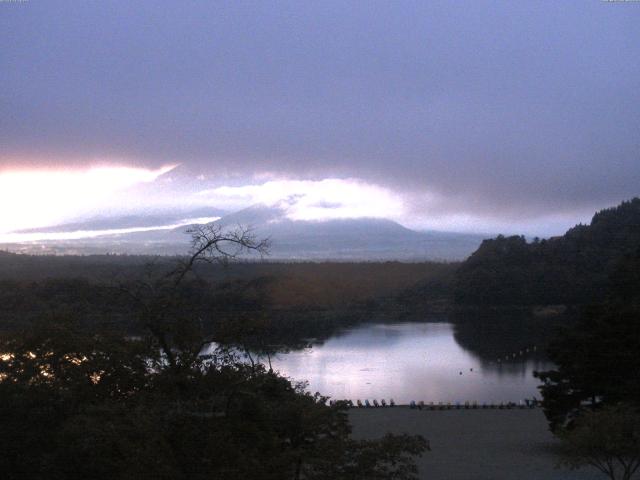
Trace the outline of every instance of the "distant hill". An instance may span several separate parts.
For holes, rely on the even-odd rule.
[[[420,232],[408,229],[390,219],[366,218],[313,221],[293,220],[287,217],[286,205],[278,206],[255,205],[224,216],[212,224],[226,228],[241,226],[250,227],[258,238],[271,238],[272,247],[268,258],[275,260],[326,260],[359,261],[396,260],[410,261],[439,260],[453,261],[464,259],[476,249],[482,240],[480,235],[439,232]],[[29,253],[44,249],[47,253],[74,253],[89,254],[112,253],[178,255],[186,253],[189,247],[189,237],[185,234],[186,226],[172,229],[162,229],[99,236],[76,240],[39,242],[35,244],[8,247],[13,250]],[[59,232],[60,228],[53,230]]]
[[[461,265],[456,274],[454,295],[457,304],[467,305],[583,304],[601,301],[605,296],[610,284],[610,275],[624,256],[635,253],[640,247],[640,198],[635,198],[616,207],[603,210],[595,214],[590,225],[579,225],[568,230],[563,236],[527,242],[523,236],[500,237],[483,241],[479,248]]]

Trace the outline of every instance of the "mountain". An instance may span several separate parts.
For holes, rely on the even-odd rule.
[[[436,232],[420,232],[408,229],[391,220],[375,218],[340,219],[315,221],[292,220],[286,216],[286,208],[282,206],[270,207],[263,205],[256,205],[223,217],[214,223],[224,228],[231,228],[238,225],[250,226],[258,238],[269,237],[272,241],[272,245],[270,257],[275,259],[352,260],[458,260],[465,258],[480,244],[483,237],[476,235]]]
[[[275,206],[255,205],[224,216],[211,224],[224,228],[250,227],[257,238],[270,238],[272,245],[269,258],[275,260],[350,260],[354,261],[399,260],[411,261],[426,260],[462,260],[478,247],[483,237],[476,235],[439,232],[420,232],[408,229],[390,220],[375,218],[344,219],[315,221],[292,220],[287,215],[287,203],[282,203]],[[92,238],[40,242],[36,245],[10,246],[11,250],[31,252],[36,248],[53,253],[101,253],[162,254],[169,255],[186,253],[189,247],[189,237],[185,234],[186,226],[171,229],[160,229],[121,233],[116,235],[100,235]]]
[[[458,304],[477,305],[522,305],[583,304],[602,301],[611,286],[610,276],[627,255],[632,255],[640,249],[640,198],[635,198],[619,205],[596,213],[589,225],[577,225],[566,232],[563,236],[527,242],[523,236],[500,237],[482,242],[480,246],[459,268],[456,275],[455,299]]]

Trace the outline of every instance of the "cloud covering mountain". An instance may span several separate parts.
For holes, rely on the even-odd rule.
[[[221,188],[258,187],[269,181],[322,181],[326,179],[350,179],[391,193],[402,201],[404,224],[433,228],[434,218],[446,229],[475,229],[527,225],[541,234],[561,231],[595,210],[638,194],[640,167],[637,128],[640,123],[640,42],[636,42],[640,11],[633,2],[475,1],[462,6],[444,2],[294,2],[290,3],[236,2],[158,3],[149,0],[137,2],[0,2],[1,82],[0,176],[17,171],[81,171],[96,165],[123,166],[144,173],[179,164],[185,173],[173,172],[111,193],[108,202],[95,201],[91,190],[83,200],[94,209],[81,214],[90,216],[100,209],[124,210],[138,204],[148,209],[161,200],[140,192],[152,191],[184,204],[201,191]],[[15,220],[38,211],[25,208],[12,218],[15,229],[31,226]],[[61,220],[53,209],[39,223]],[[21,203],[29,202],[20,190],[13,194]],[[78,205],[71,202],[60,206],[73,211]]]
[[[338,218],[322,220],[298,220],[289,216],[290,211],[295,209],[295,201],[291,199],[274,205],[258,204],[218,218],[192,218],[191,223],[209,223],[222,229],[250,228],[256,238],[270,238],[271,244],[268,260],[353,260],[362,261],[391,260],[417,261],[424,260],[459,260],[465,258],[478,247],[483,237],[478,235],[443,232],[419,232],[408,229],[393,221],[381,218]],[[31,252],[44,250],[62,253],[116,253],[185,255],[189,249],[188,220],[183,220],[178,224],[142,226],[132,216],[123,218],[95,219],[90,222],[60,225],[39,231],[30,230],[4,239],[5,247],[15,251]],[[257,260],[257,256],[249,256],[245,258]],[[138,221],[148,221],[144,216]]]

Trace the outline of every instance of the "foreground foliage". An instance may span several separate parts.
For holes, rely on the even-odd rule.
[[[351,479],[414,479],[417,473],[414,458],[426,449],[423,437],[388,435],[379,440],[358,441],[351,438],[345,404],[326,406],[327,399],[317,394],[313,395],[256,362],[244,363],[235,353],[239,347],[247,351],[257,348],[269,355],[278,339],[260,336],[269,330],[269,319],[250,315],[230,317],[236,321],[219,322],[203,321],[200,297],[206,285],[193,278],[193,267],[200,262],[225,261],[245,249],[263,250],[266,243],[256,241],[245,229],[229,233],[213,228],[193,232],[193,255],[168,269],[151,272],[148,278],[119,288],[132,301],[128,314],[136,320],[135,336],[116,330],[117,323],[100,328],[69,312],[6,331],[0,339],[0,466],[4,479],[197,479]],[[211,340],[222,340],[226,345],[212,351]]]
[[[563,330],[550,347],[548,352],[557,369],[537,374],[542,381],[543,406],[552,429],[568,425],[586,408],[590,409],[616,405],[622,402],[640,405],[640,354],[640,257],[640,250],[633,255],[629,255],[620,261],[611,279],[613,287],[605,303],[587,308],[577,323]]]
[[[52,478],[179,478],[266,479],[331,478],[342,479],[415,478],[414,456],[425,451],[423,438],[389,435],[378,441],[358,441],[351,439],[345,405],[326,406],[326,398],[304,392],[302,386],[296,385],[259,365],[249,366],[225,351],[187,363],[168,364],[151,338],[127,339],[112,332],[83,331],[73,322],[62,320],[39,325],[22,334],[3,339],[0,348],[4,352],[0,366],[0,423],[4,426],[0,440],[0,469],[5,479]]]
[[[622,404],[614,407],[606,407],[600,410],[584,413],[573,428],[563,430],[560,434],[563,444],[563,464],[576,468],[588,465],[596,468],[612,480],[630,480],[640,467],[640,413],[635,406]]]
[[[587,308],[576,324],[562,332],[549,348],[550,358],[558,367],[554,370],[537,374],[542,381],[543,407],[551,428],[563,442],[563,463],[576,468],[585,465],[594,467],[612,479],[630,480],[640,467],[640,355],[640,249],[635,254],[627,256],[620,261],[611,278],[612,287],[605,303]]]

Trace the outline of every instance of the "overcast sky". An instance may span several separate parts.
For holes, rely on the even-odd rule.
[[[516,231],[555,234],[599,209],[640,194],[640,3],[595,1],[363,1],[343,2],[86,1],[0,2],[0,186],[5,184],[0,231],[84,215],[172,204],[238,206],[275,195],[314,195],[309,218],[320,218],[322,211],[370,215],[373,209],[413,227],[474,231]],[[118,174],[95,177],[96,167],[119,166]],[[12,200],[11,220],[5,206]],[[97,198],[91,191],[102,182]]]

